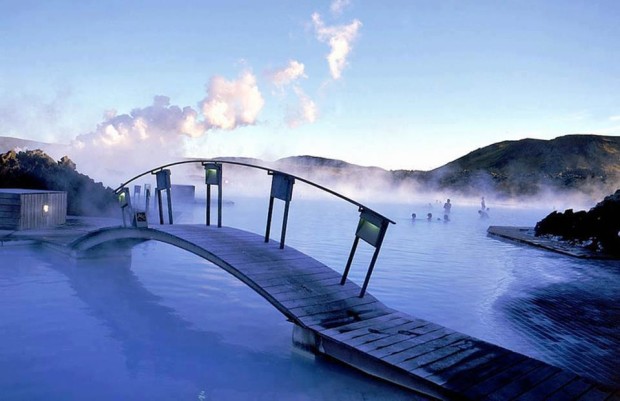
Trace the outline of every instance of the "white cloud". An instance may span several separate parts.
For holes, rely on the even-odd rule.
[[[269,78],[274,85],[281,87],[288,85],[300,78],[308,78],[305,74],[305,68],[304,64],[298,61],[294,60],[290,60],[287,66],[273,72],[269,74]]]
[[[290,111],[287,117],[287,123],[289,127],[293,128],[306,123],[311,123],[315,122],[318,116],[318,109],[314,101],[305,94],[302,89],[296,86],[294,89],[299,101],[298,105],[294,111]]]
[[[330,8],[331,12],[335,15],[340,15],[346,7],[350,4],[350,0],[333,0],[330,6]]]
[[[328,62],[332,78],[336,80],[341,78],[342,72],[347,64],[347,57],[352,49],[352,43],[355,40],[362,25],[360,21],[356,19],[350,25],[330,26],[326,26],[317,12],[312,15],[312,20],[318,40],[328,43],[331,50],[327,57]]]
[[[202,101],[201,106],[206,122],[209,126],[219,128],[230,130],[240,126],[255,124],[258,116],[264,105],[264,100],[258,88],[255,76],[249,72],[245,72],[236,80],[231,81],[219,76],[213,77],[210,82],[208,88],[208,97]]]
[[[620,121],[620,115],[613,115],[615,116],[610,116],[609,119],[611,121]]]

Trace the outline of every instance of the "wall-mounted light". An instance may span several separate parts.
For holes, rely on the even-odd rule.
[[[156,190],[167,190],[171,188],[171,180],[170,178],[171,174],[170,170],[166,169],[162,169],[154,173],[156,176],[157,187]]]
[[[372,246],[376,248],[383,237],[384,231],[387,225],[385,218],[375,213],[365,210],[361,210],[360,218],[356,232],[356,236],[357,236]]]
[[[48,213],[49,211],[49,206],[48,204],[44,204],[43,207],[43,211],[44,213]]]
[[[222,165],[217,163],[204,163],[203,165],[205,169],[205,183],[208,185],[219,185],[220,183],[221,177]]]
[[[388,225],[394,222],[371,210],[360,207],[360,219],[356,231],[355,238],[341,281],[341,285],[345,284],[353,259],[359,240],[360,238],[375,248],[364,282],[360,292],[360,297],[364,296],[378,256]]]
[[[122,208],[129,206],[130,202],[130,198],[129,189],[125,187],[120,190],[122,191],[118,193],[118,197],[119,205]]]

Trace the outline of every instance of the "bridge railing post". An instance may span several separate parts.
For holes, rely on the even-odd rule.
[[[369,267],[366,274],[364,282],[359,295],[360,298],[364,296],[366,291],[383,242],[390,220],[371,210],[360,207],[360,219],[356,231],[355,238],[340,284],[343,285],[345,284],[360,238],[375,248]]]
[[[129,213],[131,216],[132,212],[130,194],[129,188],[123,186],[118,193],[118,197],[119,205],[121,209],[122,218],[124,227],[127,227],[126,217],[125,214],[127,208],[129,208]]]
[[[211,193],[210,189],[211,185],[216,185],[218,189],[218,228],[222,226],[222,165],[216,162],[214,163],[202,163],[205,170],[206,196],[206,225],[210,226]]]
[[[293,186],[295,182],[295,178],[287,174],[273,171],[269,171],[268,174],[272,175],[272,181],[266,228],[265,242],[269,242],[270,230],[273,212],[274,199],[280,199],[284,201],[285,205],[280,242],[280,249],[284,248],[290,201],[292,200]]]
[[[158,201],[159,214],[160,220],[160,224],[164,224],[162,197],[161,192],[165,190],[166,191],[167,199],[168,210],[169,224],[173,224],[172,202],[171,197],[171,178],[170,180],[171,173],[169,169],[162,169],[155,172],[152,172],[152,174],[156,175],[156,179],[157,185],[156,190]]]
[[[151,187],[151,184],[144,184],[145,202],[145,212],[148,216],[150,209]]]

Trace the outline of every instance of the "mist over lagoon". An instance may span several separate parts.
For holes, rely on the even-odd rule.
[[[224,271],[195,256],[165,244],[148,242],[135,246],[128,257],[106,257],[76,262],[36,246],[19,245],[0,248],[0,259],[15,261],[0,268],[2,292],[0,326],[5,338],[0,347],[4,367],[0,387],[13,399],[111,399],[115,398],[216,400],[251,399],[411,399],[408,393],[325,359],[302,356],[291,347],[291,324],[268,303]],[[619,295],[618,262],[585,261],[486,237],[488,224],[531,226],[551,210],[490,205],[490,219],[480,219],[475,206],[454,203],[450,222],[411,220],[411,213],[441,212],[441,205],[433,201],[404,204],[383,204],[376,208],[398,223],[390,227],[368,290],[386,305],[592,378],[618,383],[610,367],[618,358],[618,349],[599,316],[613,317],[614,311],[596,310],[597,300]],[[341,272],[346,261],[358,216],[357,210],[341,202],[299,198],[292,202],[286,243]],[[264,198],[234,197],[234,205],[224,207],[223,224],[263,234],[267,203]],[[204,223],[204,205],[199,202],[176,208],[176,223]],[[358,284],[363,280],[371,250],[360,247],[349,277]],[[565,316],[550,314],[540,300],[550,296],[562,305]],[[593,322],[585,333],[580,317]]]

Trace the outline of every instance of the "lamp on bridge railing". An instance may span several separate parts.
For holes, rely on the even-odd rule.
[[[172,208],[171,191],[171,178],[170,180],[171,173],[169,169],[162,169],[151,173],[156,175],[156,179],[157,185],[156,190],[158,201],[160,224],[164,224],[163,212],[162,203],[162,198],[161,191],[166,190],[168,208],[169,224],[173,224]]]
[[[287,222],[290,202],[292,197],[293,186],[295,182],[295,178],[292,176],[278,172],[273,171],[269,171],[269,174],[272,175],[272,182],[271,191],[268,214],[266,229],[265,242],[269,242],[270,231],[274,201],[275,198],[282,199],[285,203],[280,244],[280,249],[284,248]]]
[[[222,227],[222,165],[219,163],[203,163],[205,170],[205,182],[207,187],[206,192],[206,225],[210,226],[210,215],[211,193],[210,189],[211,185],[217,185],[218,189],[218,227]]]
[[[123,226],[127,227],[126,226],[125,209],[129,207],[130,211],[130,216],[131,214],[131,208],[130,193],[128,188],[127,187],[123,187],[117,195],[120,208],[121,208],[122,217],[123,221]]]
[[[364,283],[361,289],[359,297],[363,297],[365,293],[377,259],[390,220],[368,209],[360,207],[360,219],[356,231],[355,238],[340,284],[344,285],[350,269],[360,238],[375,248],[365,279]]]

